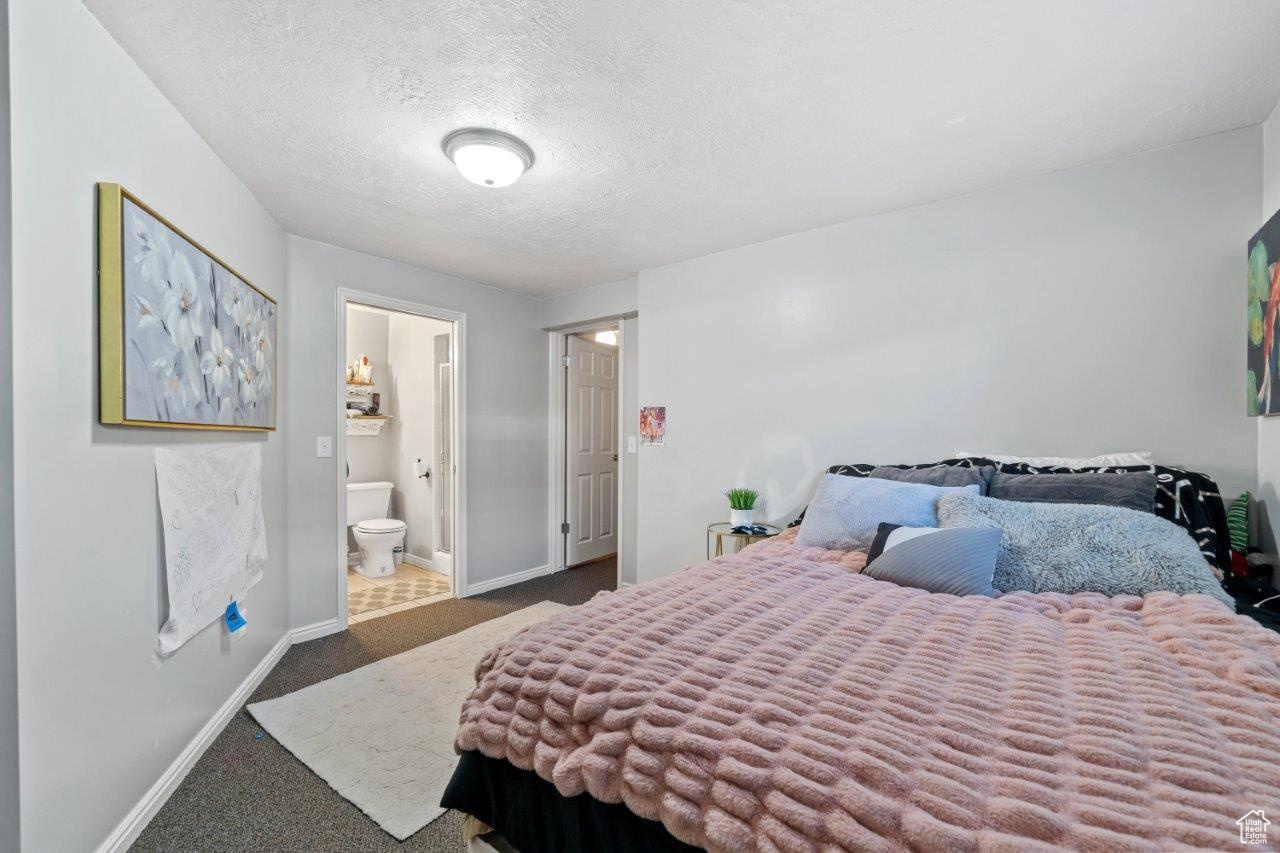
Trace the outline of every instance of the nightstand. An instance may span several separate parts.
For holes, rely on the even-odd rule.
[[[781,528],[765,524],[757,525],[766,528],[767,532],[763,534],[748,534],[732,532],[732,526],[729,522],[712,523],[707,528],[707,541],[706,545],[707,559],[711,559],[712,542],[714,538],[715,548],[714,556],[722,556],[724,552],[724,542],[726,538],[738,541],[737,551],[745,546],[777,535],[782,532]]]

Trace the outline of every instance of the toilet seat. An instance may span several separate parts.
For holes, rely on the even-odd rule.
[[[379,534],[396,533],[406,530],[406,525],[404,521],[392,519],[371,519],[357,523],[355,529],[357,532],[373,534]]]
[[[374,518],[361,521],[355,525],[352,532],[361,552],[361,562],[356,568],[357,572],[367,577],[378,578],[393,576],[396,571],[395,551],[403,545],[407,531],[406,523],[400,520],[385,518]]]

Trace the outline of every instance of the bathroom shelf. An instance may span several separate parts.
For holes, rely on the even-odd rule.
[[[347,380],[346,384],[349,386],[361,386],[370,387],[376,384],[372,381],[366,382],[358,380]]]
[[[364,435],[378,435],[381,431],[384,424],[392,416],[386,415],[360,415],[346,418],[346,432],[347,436]]]

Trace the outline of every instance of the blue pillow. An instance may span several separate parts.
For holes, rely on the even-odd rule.
[[[797,545],[818,547],[835,550],[866,550],[873,541],[880,523],[884,522],[913,527],[937,527],[936,505],[939,498],[946,495],[966,494],[978,497],[979,486],[943,487],[874,478],[849,477],[837,474],[826,474],[808,508],[795,541]]]

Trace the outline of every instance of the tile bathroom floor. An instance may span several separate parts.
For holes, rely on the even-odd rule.
[[[451,578],[444,574],[401,562],[396,568],[395,574],[380,578],[368,578],[356,572],[353,567],[348,567],[349,624],[354,624],[420,606],[452,598]],[[442,588],[441,592],[402,601],[381,608],[352,613],[352,609],[359,609],[358,597],[351,594],[380,587],[388,587],[405,581],[414,582],[429,581]]]

